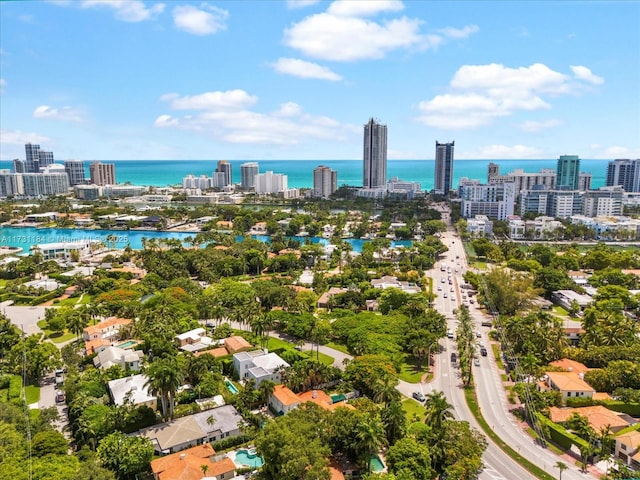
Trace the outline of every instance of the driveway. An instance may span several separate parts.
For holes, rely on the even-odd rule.
[[[39,306],[12,306],[10,300],[9,302],[0,303],[0,308],[3,314],[15,325],[22,330],[28,335],[40,333],[43,331],[36,325],[38,321],[44,318],[46,308]]]

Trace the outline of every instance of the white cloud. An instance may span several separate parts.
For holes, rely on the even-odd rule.
[[[381,59],[390,51],[415,47],[425,48],[429,46],[429,39],[419,33],[421,21],[416,19],[401,18],[379,23],[354,17],[342,17],[325,13],[321,13],[306,17],[285,31],[285,44],[313,58],[338,61],[350,61],[366,59]]]
[[[582,66],[570,66],[571,70],[573,71],[574,75],[577,79],[585,81],[592,84],[597,85],[604,83],[604,79],[603,78],[592,73],[592,72],[589,68]]]
[[[459,39],[463,39],[467,38],[471,35],[479,31],[479,27],[476,25],[468,25],[460,29],[452,27],[448,27],[438,30],[441,34],[448,38]]]
[[[562,125],[564,123],[557,119],[551,119],[543,121],[526,121],[520,124],[519,127],[522,130],[526,132],[538,132],[545,129],[551,128]]]
[[[57,108],[46,105],[40,105],[34,110],[33,115],[34,118],[43,118],[74,122],[82,122],[82,117],[81,112],[77,109],[67,106],[61,108]]]
[[[611,146],[603,150],[602,156],[605,158],[640,158],[640,148],[634,149],[622,146]]]
[[[584,90],[584,84],[568,75],[555,71],[543,64],[534,64],[527,67],[512,68],[493,63],[485,65],[464,65],[455,73],[449,85],[450,93],[439,94],[430,100],[419,102],[418,107],[421,112],[418,120],[427,125],[440,128],[449,129],[473,128],[490,124],[497,118],[510,116],[519,111],[531,111],[551,108],[550,99],[562,95],[577,94]],[[531,131],[545,126],[534,123],[523,125]]]
[[[116,17],[120,20],[127,22],[140,22],[154,18],[164,11],[165,5],[159,2],[148,8],[145,3],[139,0],[83,0],[81,4],[82,8],[109,8],[113,9]]]
[[[7,83],[5,79],[4,78],[0,78],[0,94],[5,92],[4,91],[4,90],[7,85]]]
[[[166,114],[159,116],[155,121],[155,126],[165,128],[173,128],[201,133],[227,143],[250,144],[295,145],[309,138],[337,141],[344,141],[355,132],[359,132],[361,127],[343,124],[332,118],[305,113],[300,105],[292,102],[283,103],[277,110],[269,113],[262,113],[246,109],[256,102],[257,98],[241,90],[233,90],[230,92],[242,92],[231,95],[227,92],[208,92],[204,94],[181,97],[175,94],[162,95],[161,100],[169,102],[172,109],[185,109],[204,110],[195,115],[186,115],[182,117],[176,117]],[[230,97],[241,99],[241,101],[226,101]]]
[[[239,109],[249,107],[253,105],[257,102],[257,97],[249,95],[245,90],[236,89],[235,90],[208,92],[197,95],[180,97],[178,94],[173,93],[163,95],[160,100],[170,102],[170,108],[177,110],[201,110],[224,109]]]
[[[323,79],[321,80],[339,81],[343,78],[328,68],[315,63],[292,58],[279,58],[275,63],[271,64],[275,71],[286,74],[296,76],[302,78]]]
[[[319,3],[320,0],[287,0],[287,7],[290,9],[295,9],[302,8],[313,5]]]
[[[473,158],[482,159],[515,159],[536,158],[540,158],[544,155],[543,151],[537,148],[523,145],[516,145],[510,146],[506,145],[494,144],[481,147],[474,153]]]
[[[34,143],[39,144],[52,142],[49,138],[33,132],[23,132],[19,130],[0,130],[0,143],[10,145],[23,145],[26,143]]]
[[[336,0],[330,4],[327,13],[331,15],[342,16],[371,16],[383,12],[394,12],[401,11],[405,8],[401,0],[379,0],[373,1],[351,0]]]
[[[214,34],[221,30],[226,30],[226,21],[229,15],[228,11],[206,4],[202,4],[199,8],[189,5],[178,6],[174,8],[172,12],[175,26],[179,29],[195,35],[207,35]]]

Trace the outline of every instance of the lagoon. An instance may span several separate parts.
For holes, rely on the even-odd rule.
[[[195,236],[195,232],[163,232],[165,231],[87,229],[42,228],[32,227],[0,227],[0,246],[22,248],[26,254],[33,245],[48,243],[65,242],[71,243],[80,241],[97,240],[120,249],[130,246],[133,250],[141,250],[143,246],[143,239],[177,239],[184,242],[186,238]],[[303,243],[306,241],[323,245],[329,244],[329,240],[321,237],[290,237]],[[369,240],[355,239],[346,239],[345,241],[350,243],[354,252],[361,252],[363,244]],[[411,246],[412,242],[408,241],[393,241],[392,246]],[[257,235],[251,237],[264,242],[269,242],[270,238],[264,235]],[[240,242],[243,237],[237,236],[235,241]]]

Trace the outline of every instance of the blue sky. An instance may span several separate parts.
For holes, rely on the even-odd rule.
[[[54,152],[56,159],[362,159],[362,126],[372,116],[388,125],[389,159],[433,159],[435,141],[456,141],[456,158],[485,159],[554,158],[562,154],[577,154],[584,158],[640,158],[640,2],[522,1],[294,1],[164,1],[73,0],[55,1],[0,2],[0,159],[24,158],[24,143],[30,141]]]

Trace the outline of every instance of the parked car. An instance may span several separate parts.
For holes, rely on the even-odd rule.
[[[456,353],[451,353],[450,359],[451,357],[451,362],[454,363],[457,361],[457,357]]]
[[[425,402],[426,400],[425,396],[420,392],[418,391],[416,391],[412,393],[413,398],[418,401],[421,402]]]
[[[477,358],[475,358],[474,361],[474,365],[479,367],[480,365],[480,360]]]

